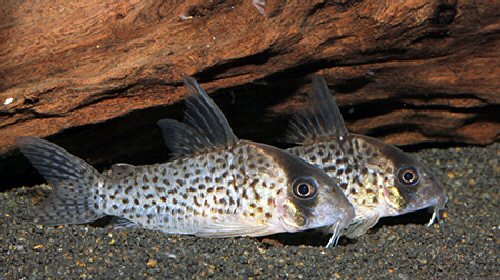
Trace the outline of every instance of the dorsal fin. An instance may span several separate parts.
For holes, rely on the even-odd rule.
[[[307,141],[330,136],[344,136],[349,134],[334,98],[330,93],[327,83],[324,79],[315,75],[311,75],[311,79],[313,84],[313,89],[309,96],[310,100],[307,108],[295,114],[290,121],[286,139],[291,142],[296,143],[303,143]]]
[[[193,77],[185,77],[184,80],[188,95],[186,99],[187,108],[183,122],[192,127],[201,134],[205,134],[212,145],[216,146],[236,143],[238,139],[234,134],[226,118],[219,108],[215,103],[201,87]]]
[[[184,117],[184,123],[169,119],[163,119],[157,122],[161,129],[166,143],[174,155],[179,155],[193,152],[207,148],[234,144],[238,141],[224,115],[215,103],[201,87],[193,77],[185,77],[184,82],[187,92],[186,102],[187,108]]]
[[[189,154],[203,149],[211,146],[209,139],[203,135],[199,133],[193,128],[185,124],[172,119],[160,119],[157,123],[162,131],[163,136],[165,143],[170,150],[173,156],[177,156],[185,154]]]

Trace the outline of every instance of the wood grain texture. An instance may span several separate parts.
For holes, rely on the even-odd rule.
[[[216,99],[240,136],[270,143],[279,138],[291,113],[306,105],[304,91],[307,80],[299,79],[310,73],[316,73],[326,78],[337,99],[351,131],[375,136],[395,144],[415,144],[425,142],[447,142],[487,144],[497,140],[500,132],[498,117],[500,98],[500,1],[433,1],[429,0],[395,1],[267,1],[266,14],[261,16],[250,1],[18,1],[3,1],[0,17],[0,152],[3,167],[17,162],[13,144],[15,136],[24,135],[49,137],[96,164],[105,164],[140,155],[154,159],[162,139],[149,140],[160,135],[153,126],[156,119],[163,117],[180,117],[183,106],[174,105],[183,99],[184,91],[181,82],[183,75],[194,76],[210,94],[217,90]]]

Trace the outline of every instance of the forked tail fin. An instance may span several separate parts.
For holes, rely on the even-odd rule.
[[[16,144],[37,170],[55,188],[36,214],[35,222],[49,225],[78,224],[91,222],[105,215],[103,209],[99,209],[99,199],[103,199],[97,194],[102,191],[105,180],[105,176],[101,174],[91,166],[81,159],[70,154],[62,148],[45,140],[32,137],[16,137]]]

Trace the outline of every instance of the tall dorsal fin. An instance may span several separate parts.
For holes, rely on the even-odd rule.
[[[238,141],[224,115],[215,103],[201,87],[194,78],[189,77],[185,77],[184,82],[187,92],[186,102],[187,108],[184,117],[184,123],[169,119],[162,119],[157,123],[161,129],[167,146],[169,147],[174,155],[179,155],[193,152],[207,148],[234,144]]]
[[[310,75],[313,85],[312,93],[309,93],[310,100],[307,108],[295,114],[290,121],[286,139],[291,142],[296,143],[303,143],[307,141],[330,136],[344,136],[349,134],[334,98],[330,93],[327,83],[324,79],[315,75]]]
[[[163,137],[166,144],[169,149],[170,149],[173,156],[179,156],[185,154],[189,154],[203,149],[211,146],[210,140],[206,137],[197,132],[195,129],[185,124],[172,119],[160,119],[157,123],[162,131]]]

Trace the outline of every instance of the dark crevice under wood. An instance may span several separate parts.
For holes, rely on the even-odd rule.
[[[166,1],[128,2],[65,2],[56,8],[49,2],[12,0],[4,3],[0,16],[0,184],[2,188],[43,181],[14,148],[14,137],[21,135],[44,137],[62,146],[101,169],[117,162],[144,164],[167,160],[168,154],[155,123],[160,117],[182,118],[184,92],[181,81],[184,75],[194,76],[219,104],[239,137],[286,147],[281,140],[292,113],[306,106],[307,74],[314,73],[324,76],[335,94],[350,131],[377,137],[391,143],[411,147],[474,144],[485,145],[499,140],[500,82],[500,3],[493,1],[441,1],[435,0],[389,1],[267,1],[266,16],[261,16],[249,1],[178,1],[175,6]],[[3,105],[8,98],[14,98],[12,103]]]

